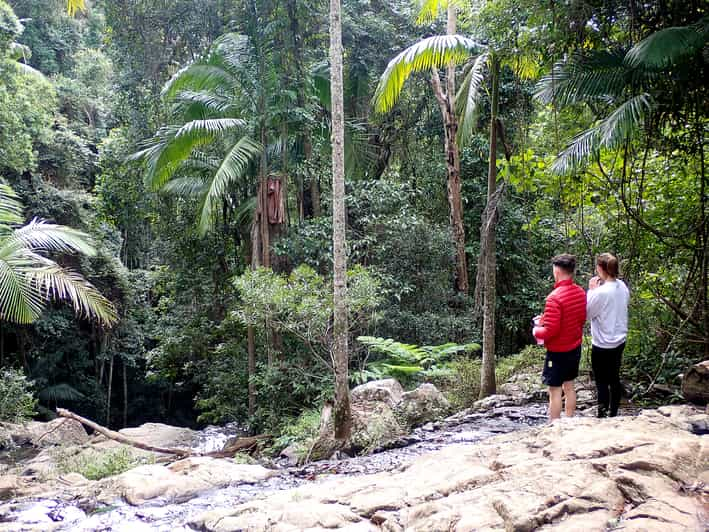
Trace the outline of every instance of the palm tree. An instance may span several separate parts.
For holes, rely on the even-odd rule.
[[[689,26],[665,28],[650,35],[625,52],[595,51],[575,54],[568,60],[555,65],[551,74],[542,79],[535,97],[543,103],[553,103],[562,107],[575,104],[587,104],[599,119],[592,127],[578,134],[558,156],[551,169],[558,173],[568,173],[604,149],[612,150],[618,148],[640,131],[650,113],[658,109],[659,104],[667,95],[657,89],[664,80],[671,80],[675,87],[682,90],[676,79],[677,75],[692,77],[696,75],[692,65],[697,61],[702,62],[701,55],[709,35],[709,17]]]
[[[458,113],[460,128],[456,135],[459,142],[466,142],[473,131],[477,106],[484,78],[484,69],[489,66],[492,79],[491,98],[490,143],[487,204],[480,230],[481,245],[476,283],[476,315],[482,306],[483,322],[483,362],[481,370],[480,397],[495,393],[495,334],[496,262],[495,247],[498,195],[496,161],[497,157],[496,142],[498,134],[497,110],[500,62],[496,54],[486,51],[471,59],[480,46],[472,40],[458,35],[432,36],[415,44],[393,59],[382,76],[375,95],[375,108],[387,111],[396,101],[405,81],[411,73],[468,62],[468,71],[456,97],[457,104],[453,109]]]
[[[408,48],[391,60],[380,80],[374,98],[374,107],[377,112],[388,112],[397,101],[405,80],[414,71],[430,71],[433,90],[440,109],[444,127],[444,139],[446,158],[448,199],[450,208],[450,223],[456,250],[456,290],[467,294],[469,287],[461,195],[459,138],[458,131],[459,126],[456,109],[455,66],[469,58],[470,47],[474,48],[474,43],[468,39],[456,35],[456,10],[463,0],[423,0],[417,22],[425,23],[435,19],[444,9],[447,15],[446,35],[424,39]],[[438,68],[446,68],[445,88],[441,81]]]
[[[246,36],[230,33],[217,39],[206,57],[179,71],[163,88],[163,97],[172,104],[172,124],[160,128],[131,158],[143,161],[146,169],[146,185],[153,190],[199,198],[197,227],[202,236],[214,227],[219,213],[225,201],[230,209],[236,208],[230,196],[233,187],[245,177],[251,163],[261,152],[261,146],[250,134],[251,125],[243,116],[254,116],[254,80],[248,73],[250,45]]]
[[[22,215],[23,207],[13,189],[4,183],[0,183],[0,319],[20,324],[30,324],[39,318],[47,302],[54,300],[64,300],[70,302],[79,316],[94,318],[105,327],[117,323],[117,314],[113,305],[79,274],[58,264],[44,254],[52,252],[67,253],[79,252],[91,256],[96,253],[87,234],[77,230],[35,219],[24,225]]]

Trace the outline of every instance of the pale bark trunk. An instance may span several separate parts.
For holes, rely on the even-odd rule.
[[[482,267],[484,273],[482,277],[483,287],[483,345],[480,398],[496,393],[495,368],[495,314],[496,292],[496,235],[497,213],[497,171],[496,167],[497,149],[497,118],[499,102],[499,61],[496,56],[491,55],[490,71],[491,75],[491,112],[489,141],[490,145],[488,177],[487,205],[484,213],[481,228],[481,259],[479,263]]]
[[[261,142],[264,151],[261,156],[259,175],[259,180],[260,184],[259,189],[260,219],[261,261],[261,265],[266,268],[270,268],[270,229],[268,219],[268,197],[266,147],[267,137],[266,139],[265,125],[261,125]]]
[[[467,294],[469,289],[469,282],[467,268],[467,259],[465,251],[465,231],[463,221],[463,213],[461,192],[462,188],[460,176],[460,154],[457,139],[458,124],[455,106],[455,65],[451,64],[446,67],[446,91],[444,92],[436,68],[432,74],[432,83],[435,95],[439,104],[444,125],[444,141],[446,157],[447,181],[447,193],[450,211],[450,225],[456,251],[456,279],[455,283],[456,291]],[[447,34],[452,35],[456,33],[456,12],[452,1],[448,6],[447,15]]]
[[[348,377],[348,317],[346,297],[345,201],[344,196],[344,129],[342,43],[341,30],[341,9],[340,0],[330,0],[330,52],[332,115],[332,172],[333,194],[333,244],[334,266],[334,315],[332,357],[335,381],[334,425],[336,439],[342,441],[350,438],[352,420],[351,416]]]

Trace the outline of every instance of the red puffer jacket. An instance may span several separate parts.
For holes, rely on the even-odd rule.
[[[584,290],[570,279],[566,279],[558,282],[554,285],[554,289],[547,298],[544,312],[540,325],[536,330],[535,338],[543,340],[547,349],[554,352],[565,352],[576,348],[582,343],[583,327],[586,320],[586,295]]]

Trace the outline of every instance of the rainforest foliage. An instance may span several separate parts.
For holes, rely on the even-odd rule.
[[[254,429],[275,431],[333,396],[333,296],[332,103],[329,54],[329,4],[322,0],[85,0],[0,0],[0,365],[1,419],[48,415],[60,405],[115,428],[150,421],[192,426],[238,420]],[[448,387],[461,405],[478,396],[481,348],[502,360],[532,344],[529,327],[552,284],[549,257],[564,251],[578,255],[580,284],[592,276],[594,255],[608,250],[618,256],[631,293],[630,332],[622,368],[628,394],[636,400],[678,398],[679,375],[692,363],[709,358],[709,180],[707,173],[709,22],[704,2],[475,0],[421,1],[342,0],[344,139],[347,258],[347,328],[351,384],[393,374],[410,386],[426,378]]]

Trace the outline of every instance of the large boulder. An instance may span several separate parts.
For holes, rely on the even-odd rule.
[[[18,446],[29,445],[40,448],[62,445],[79,445],[87,442],[89,437],[82,424],[72,419],[58,418],[48,422],[38,422],[34,421],[23,424],[2,424],[0,435],[0,446],[12,444]]]
[[[671,407],[642,413],[639,417],[593,418],[569,418],[555,424],[492,438],[474,445],[454,445],[416,459],[413,463],[396,471],[353,477],[335,477],[327,481],[280,492],[230,508],[214,510],[192,519],[191,526],[200,530],[227,532],[239,530],[310,530],[337,529],[357,531],[506,530],[524,531],[537,530],[581,531],[623,528],[627,531],[702,530],[706,529],[705,486],[709,479],[709,440],[686,429],[709,417],[695,409]]]
[[[351,399],[352,403],[359,404],[386,403],[389,407],[394,408],[402,399],[404,391],[399,382],[394,379],[384,379],[365,383],[354,388],[351,392]]]
[[[405,392],[399,383],[394,378],[369,382],[355,387],[351,392],[352,434],[348,442],[339,442],[334,439],[334,428],[329,415],[329,406],[324,409],[321,419],[322,424],[319,437],[312,446],[308,455],[309,459],[316,460],[329,458],[340,451],[363,453],[371,452],[396,440],[407,433],[410,428],[444,417],[450,410],[450,405],[441,392],[433,384],[423,384],[411,392]]]
[[[686,372],[682,380],[682,393],[685,399],[696,404],[709,404],[709,360],[694,365]]]
[[[182,448],[189,449],[198,440],[198,433],[191,429],[184,427],[179,427],[158,423],[146,423],[137,427],[124,428],[117,432],[131,439],[151,446],[167,448]],[[92,442],[96,447],[113,447],[121,444],[102,435],[97,435]]]
[[[396,413],[403,417],[406,423],[410,428],[443,418],[450,412],[451,408],[450,404],[443,394],[432,384],[426,383],[412,391],[403,393],[400,403],[396,405]]]

